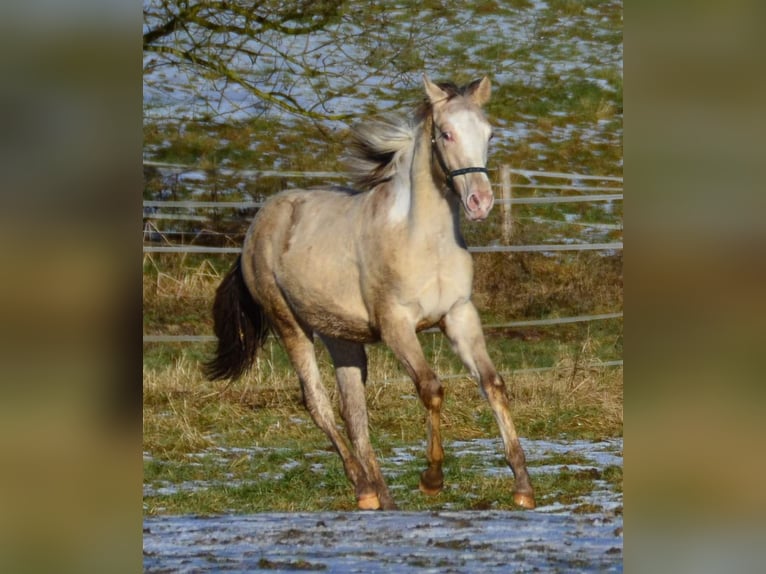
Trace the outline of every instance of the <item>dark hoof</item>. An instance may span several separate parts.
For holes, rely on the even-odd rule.
[[[516,505],[529,510],[534,509],[536,506],[534,495],[530,493],[525,493],[517,492],[513,494],[513,500]]]
[[[426,469],[421,475],[419,485],[420,491],[429,496],[437,495],[443,488],[443,476],[441,470]]]

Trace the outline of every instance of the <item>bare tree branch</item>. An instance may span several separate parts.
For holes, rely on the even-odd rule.
[[[164,64],[191,72],[191,89],[199,91],[194,99],[206,101],[211,108],[229,99],[218,90],[244,90],[253,100],[246,107],[274,108],[282,112],[316,120],[344,120],[350,115],[334,107],[345,97],[359,97],[361,91],[374,90],[388,77],[392,88],[406,80],[405,75],[421,69],[432,39],[438,37],[450,25],[435,16],[429,26],[419,25],[424,11],[416,2],[399,5],[393,11],[381,4],[351,0],[258,0],[254,1],[236,0],[145,0],[143,45],[145,57],[145,84],[161,93],[162,81],[151,76],[151,72]],[[398,25],[391,25],[396,16]]]

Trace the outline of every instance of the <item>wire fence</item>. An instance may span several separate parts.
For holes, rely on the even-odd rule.
[[[623,318],[623,312],[610,313],[586,315],[535,320],[514,321],[503,323],[498,323],[484,324],[483,327],[486,330],[510,328],[521,328],[535,326],[548,326],[610,319]],[[170,342],[183,343],[207,343],[217,341],[216,337],[212,335],[144,335],[143,340],[144,343],[166,343]],[[435,327],[421,332],[426,333],[438,333],[441,331]]]
[[[163,200],[143,200],[143,207],[200,209],[201,208],[230,209],[256,209],[264,206],[265,201],[191,201]],[[623,199],[623,194],[602,194],[601,195],[573,196],[541,197],[514,198],[512,199],[496,198],[495,203],[508,205],[570,203],[602,201],[619,201]],[[146,216],[150,218],[154,215],[150,214]],[[557,189],[555,186],[550,189]]]
[[[615,185],[588,185],[587,182],[622,184],[623,177],[515,169],[502,165],[500,170],[501,182],[492,185],[502,189],[502,196],[495,199],[504,209],[504,215],[508,220],[504,230],[504,240],[510,228],[510,208],[514,205],[536,205],[582,202],[614,202],[623,200],[622,188]],[[208,221],[210,216],[197,213],[163,213],[157,210],[166,208],[187,210],[214,209],[247,210],[263,207],[263,201],[143,200],[146,220],[171,220]],[[310,172],[238,169],[219,167],[213,170],[187,165],[150,161],[144,161],[145,166],[184,172],[206,174],[212,173],[235,174],[248,178],[269,177],[323,179],[348,179],[348,174],[340,172]],[[480,253],[524,252],[615,251],[624,249],[622,241],[591,243],[578,242],[534,245],[513,245],[501,244],[468,247],[469,252]],[[514,328],[596,321],[623,318],[620,312],[520,321],[484,325],[484,329]],[[210,254],[239,254],[242,247],[222,247],[186,244],[146,245],[142,246],[145,253]],[[213,335],[143,335],[143,343],[208,343],[217,340]],[[510,173],[524,178],[531,183],[515,183],[513,189],[557,190],[581,194],[534,197],[511,197]],[[575,223],[607,230],[621,230],[621,225]],[[556,366],[515,370],[511,373],[553,370]],[[596,367],[623,365],[620,361],[597,362]],[[155,233],[162,236],[173,235],[174,231],[162,231],[152,226]],[[541,180],[561,180],[560,183],[537,183]],[[565,224],[572,222],[544,220],[548,223]],[[444,378],[457,378],[465,375],[448,375]],[[437,328],[424,332],[439,332]]]
[[[223,174],[236,174],[248,177],[271,177],[327,179],[348,178],[348,173],[333,171],[301,171],[279,170],[265,170],[234,168],[228,168],[224,166],[217,166],[213,169],[193,165],[143,160],[143,165],[149,167],[163,168],[178,171],[208,173],[212,171]],[[540,171],[510,168],[510,172],[530,180],[541,178],[561,179],[572,181],[607,181],[622,183],[624,179],[620,176],[611,176],[545,171]],[[500,168],[489,168],[490,172],[496,171]]]
[[[516,169],[504,165],[493,171],[499,171],[502,181],[492,185],[502,189],[502,196],[496,198],[495,202],[504,208],[503,244],[510,235],[510,210],[512,205],[537,205],[584,202],[614,202],[623,200],[622,188],[615,186],[589,186],[582,183],[592,181],[622,183],[622,177]],[[254,210],[263,206],[265,201],[228,201],[176,200],[144,200],[145,220],[181,220],[202,222],[211,220],[213,216],[196,213],[162,213],[160,209],[181,209],[191,211],[203,209],[228,210]],[[271,177],[321,179],[348,179],[348,173],[318,171],[312,172],[218,168],[210,170],[188,165],[150,161],[144,161],[145,166],[199,174],[216,173],[237,174],[248,178]],[[470,252],[558,252],[565,251],[622,250],[623,242],[602,242],[596,243],[572,242],[560,244],[526,245],[490,245],[469,247]],[[237,254],[240,250],[235,247],[179,244],[163,245],[143,245],[143,252],[150,253]],[[555,190],[584,192],[603,191],[614,192],[584,195],[563,195],[536,197],[511,197],[510,173],[520,176],[533,183],[515,183],[513,189]],[[145,231],[162,236],[189,235],[188,231],[161,230],[153,225]],[[621,226],[575,222],[576,225],[608,230],[621,229]],[[559,183],[537,183],[541,180],[559,179]],[[209,231],[205,235],[221,235]],[[560,224],[570,222],[554,222]]]
[[[477,253],[518,252],[545,252],[599,250],[619,250],[623,248],[623,242],[612,242],[608,243],[558,244],[528,245],[515,245],[511,246],[501,245],[479,246],[468,247],[468,251]],[[237,254],[241,252],[241,247],[222,247],[195,245],[146,246],[142,247],[144,253],[168,253],[223,254]]]

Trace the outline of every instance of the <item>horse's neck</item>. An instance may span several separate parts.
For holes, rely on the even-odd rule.
[[[443,191],[443,184],[436,181],[432,166],[433,154],[430,129],[427,121],[419,126],[415,141],[410,176],[410,190],[411,198],[410,202],[409,225],[414,230],[428,232],[451,228],[457,223],[457,204],[452,200],[451,196]]]

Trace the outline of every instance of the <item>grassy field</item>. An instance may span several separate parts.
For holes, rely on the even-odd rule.
[[[205,381],[199,364],[212,354],[213,344],[144,344],[144,513],[148,514],[354,509],[356,504],[339,460],[303,408],[297,380],[277,342],[269,342],[251,374],[230,384]],[[462,82],[486,73],[506,78],[495,82],[487,116],[496,128],[488,162],[497,184],[497,166],[609,176],[622,174],[622,3],[560,0],[538,5],[522,0],[502,4],[489,0],[473,8],[481,17],[481,29],[463,29],[435,52],[445,71],[460,70]],[[443,427],[447,489],[435,498],[423,497],[417,490],[418,475],[424,466],[425,413],[401,367],[384,347],[371,347],[368,393],[372,438],[396,500],[402,509],[510,508],[512,474],[487,471],[505,464],[499,454],[489,461],[451,449],[451,444],[499,435],[488,406],[440,334],[420,334],[422,345],[446,386]],[[316,180],[242,176],[236,169],[341,171],[346,130],[292,118],[287,122],[264,116],[227,121],[203,117],[160,120],[155,117],[144,124],[144,152],[147,159],[195,166],[187,173],[145,166],[144,199],[259,200],[282,189],[323,183]],[[594,440],[622,436],[622,367],[597,367],[599,363],[622,359],[622,318],[557,326],[486,329],[490,353],[513,393],[513,417],[522,439]],[[485,325],[622,310],[622,252],[610,253],[475,253],[475,301]],[[214,292],[234,257],[146,253],[143,259],[144,334],[212,334],[211,308]],[[512,245],[579,241],[622,241],[622,202],[514,205]],[[621,465],[596,472],[578,470],[584,461],[575,450],[530,461],[539,504],[568,503],[597,487],[622,491]],[[253,212],[205,208],[206,221],[161,221],[148,241],[240,246]],[[462,225],[468,245],[490,245],[501,236],[501,210],[496,208],[485,223]],[[498,42],[507,30],[508,17],[528,31],[528,39]],[[549,190],[515,187],[530,181],[514,174],[514,197],[549,195]],[[336,401],[331,364],[320,344],[320,363],[325,383]],[[421,97],[419,84],[402,92],[401,108],[407,110]],[[533,468],[552,465],[558,470],[535,475]],[[360,98],[360,110],[369,108],[376,98]],[[605,224],[612,227],[587,230],[582,223]]]
[[[150,489],[144,499],[146,514],[353,509],[356,501],[326,437],[314,426],[304,408],[297,379],[277,341],[269,340],[251,374],[233,383],[207,382],[200,373],[200,362],[211,355],[213,344],[146,344],[144,358],[144,419],[145,485]],[[622,435],[622,368],[597,368],[594,364],[622,358],[622,323],[621,319],[555,326],[487,329],[488,346],[512,393],[515,424],[523,438],[603,439]],[[424,497],[416,490],[418,475],[424,465],[425,413],[412,384],[390,352],[384,346],[369,347],[370,373],[367,390],[373,443],[383,462],[398,449],[411,449],[412,455],[388,480],[402,509],[511,507],[511,474],[484,473],[482,466],[450,452],[450,443],[499,436],[489,407],[440,333],[424,333],[419,336],[429,359],[445,381],[446,395],[443,417],[448,489],[435,498]],[[513,280],[512,276],[478,279],[477,300],[492,304],[484,318],[486,323],[553,310],[564,315],[589,305],[598,312],[598,302],[620,300],[621,286],[614,276],[616,261],[571,255],[569,265],[539,257],[517,265],[521,274],[528,265],[536,280],[518,282],[517,296],[497,302],[495,281]],[[156,255],[146,256],[144,279],[145,331],[181,334],[211,333],[210,304],[227,260],[166,260],[161,266]],[[538,502],[547,504],[569,500],[589,491],[602,476],[564,470],[537,478]],[[326,386],[338,408],[332,368],[327,352],[318,344],[320,365]],[[581,458],[574,452],[535,463],[577,465]],[[607,478],[615,489],[622,489],[622,469],[614,467]],[[606,281],[611,269],[613,282]],[[500,457],[494,464],[505,466]]]
[[[144,375],[144,430],[145,480],[146,485],[197,483],[199,488],[155,492],[144,499],[146,513],[208,513],[230,511],[328,510],[356,508],[353,494],[326,437],[314,426],[303,407],[301,393],[278,345],[270,342],[251,376],[232,384],[206,382],[200,375],[194,349],[179,350],[166,368],[146,367]],[[398,448],[414,449],[413,457],[389,482],[402,509],[511,507],[511,476],[483,475],[481,466],[463,457],[458,466],[450,449],[451,442],[499,436],[494,420],[475,383],[465,377],[445,381],[446,397],[443,412],[443,434],[448,455],[445,464],[449,489],[432,499],[417,492],[418,475],[424,466],[424,411],[409,381],[402,380],[400,370],[386,351],[377,347],[371,354],[371,375],[367,393],[374,447],[384,461]],[[513,416],[523,438],[554,437],[597,439],[622,435],[622,369],[594,369],[579,365],[589,358],[572,356],[562,360],[552,372],[506,374],[513,397]],[[535,481],[539,501],[546,504],[565,500],[593,487],[594,475],[560,472]],[[321,363],[327,385],[337,404],[328,357],[322,352]],[[539,464],[578,464],[581,460],[575,452],[554,461],[548,459]],[[430,349],[438,367],[449,370],[449,360],[439,360],[442,351],[437,344]],[[621,490],[621,469],[614,470],[610,478]],[[322,474],[316,474],[313,462],[321,462]],[[498,450],[496,465],[504,465]]]

